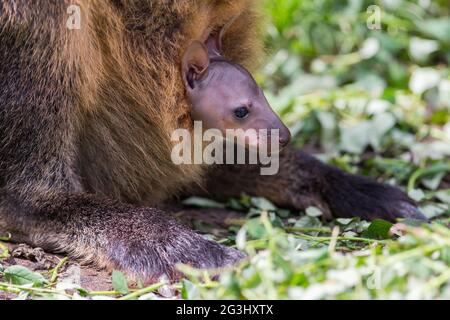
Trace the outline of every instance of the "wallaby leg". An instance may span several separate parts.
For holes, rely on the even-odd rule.
[[[1,217],[0,232],[10,232],[13,236],[13,240],[26,242],[52,252],[65,252],[86,262],[93,262],[102,267],[121,270],[133,277],[152,282],[162,275],[172,278],[177,276],[176,263],[188,264],[200,268],[216,268],[231,264],[244,257],[242,253],[207,240],[194,232],[182,226],[165,213],[157,209],[131,206],[89,195],[77,194],[61,194],[40,200],[39,205],[27,203],[9,196],[3,197],[0,207]]]
[[[397,218],[406,217],[420,219],[426,219],[414,203],[399,189],[364,177],[346,173],[334,167],[327,165],[299,150],[288,148],[281,153],[280,160],[280,170],[278,174],[271,176],[261,176],[259,167],[255,165],[226,165],[214,167],[210,174],[205,188],[212,197],[223,198],[237,196],[242,192],[252,195],[266,197],[281,206],[285,206],[301,210],[311,206],[316,206],[323,210],[325,214],[337,217],[352,217],[356,216],[366,219],[382,218],[393,221]]]

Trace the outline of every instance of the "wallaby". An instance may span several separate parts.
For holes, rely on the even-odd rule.
[[[263,51],[258,8],[260,1],[250,0],[173,1],[83,0],[76,1],[81,13],[80,29],[67,28],[67,8],[75,3],[71,0],[39,1],[0,0],[0,233],[11,232],[14,241],[23,241],[50,251],[65,252],[76,258],[111,269],[118,269],[145,281],[152,281],[163,275],[176,277],[176,263],[187,263],[199,268],[220,267],[232,264],[244,257],[239,251],[215,243],[182,226],[155,206],[185,190],[195,190],[202,183],[212,198],[239,196],[241,192],[266,197],[277,204],[301,210],[313,205],[321,208],[324,212],[338,217],[359,216],[366,219],[379,218],[394,220],[399,217],[424,218],[413,203],[398,189],[361,177],[344,173],[288,146],[280,155],[280,172],[273,176],[261,176],[256,165],[220,166],[210,171],[202,165],[175,165],[170,158],[173,143],[169,137],[176,128],[193,129],[192,105],[189,101],[180,66],[184,54],[195,39],[207,45],[212,31],[221,29],[236,17],[224,36],[221,53],[227,60],[251,70],[255,68]],[[224,62],[212,62],[213,68],[225,70]],[[240,68],[226,73],[242,76]]]

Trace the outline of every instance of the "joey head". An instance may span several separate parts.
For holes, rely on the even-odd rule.
[[[277,129],[279,137],[279,143],[281,147],[286,146],[290,140],[290,132],[271,108],[262,90],[248,71],[240,65],[230,61],[218,54],[217,41],[208,40],[206,44],[199,41],[192,42],[184,54],[182,62],[182,74],[188,98],[191,105],[191,116],[194,121],[201,121],[204,129],[219,129],[224,137],[227,129],[241,129],[245,131],[254,128],[255,135],[246,135],[244,142],[250,147],[257,147],[264,140],[256,133],[265,129],[269,133]]]

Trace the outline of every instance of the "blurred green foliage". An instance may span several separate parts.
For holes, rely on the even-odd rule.
[[[322,159],[351,172],[381,177],[388,182],[407,186],[409,194],[419,200],[430,199],[437,190],[449,188],[450,144],[450,4],[446,1],[422,1],[388,0],[374,2],[361,0],[341,1],[320,0],[316,1],[277,1],[265,0],[265,10],[271,18],[268,28],[267,44],[270,58],[258,77],[272,105],[289,125],[294,135],[296,144],[314,152]],[[437,212],[448,213],[450,207],[446,204]],[[429,210],[429,216],[433,216],[437,211]]]

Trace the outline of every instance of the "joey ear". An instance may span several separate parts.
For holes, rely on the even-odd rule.
[[[208,55],[208,51],[205,45],[199,41],[193,41],[190,45],[184,54],[182,60],[182,73],[183,79],[186,85],[192,89],[194,88],[194,81],[202,79],[206,74],[207,76],[210,61]]]
[[[223,38],[226,33],[239,17],[241,15],[236,15],[220,28],[212,31],[205,42],[210,56],[220,56],[222,51],[222,48]]]
[[[207,47],[209,56],[220,56],[222,51],[222,39],[223,33],[220,31],[214,30],[216,31],[212,31],[205,42]]]

